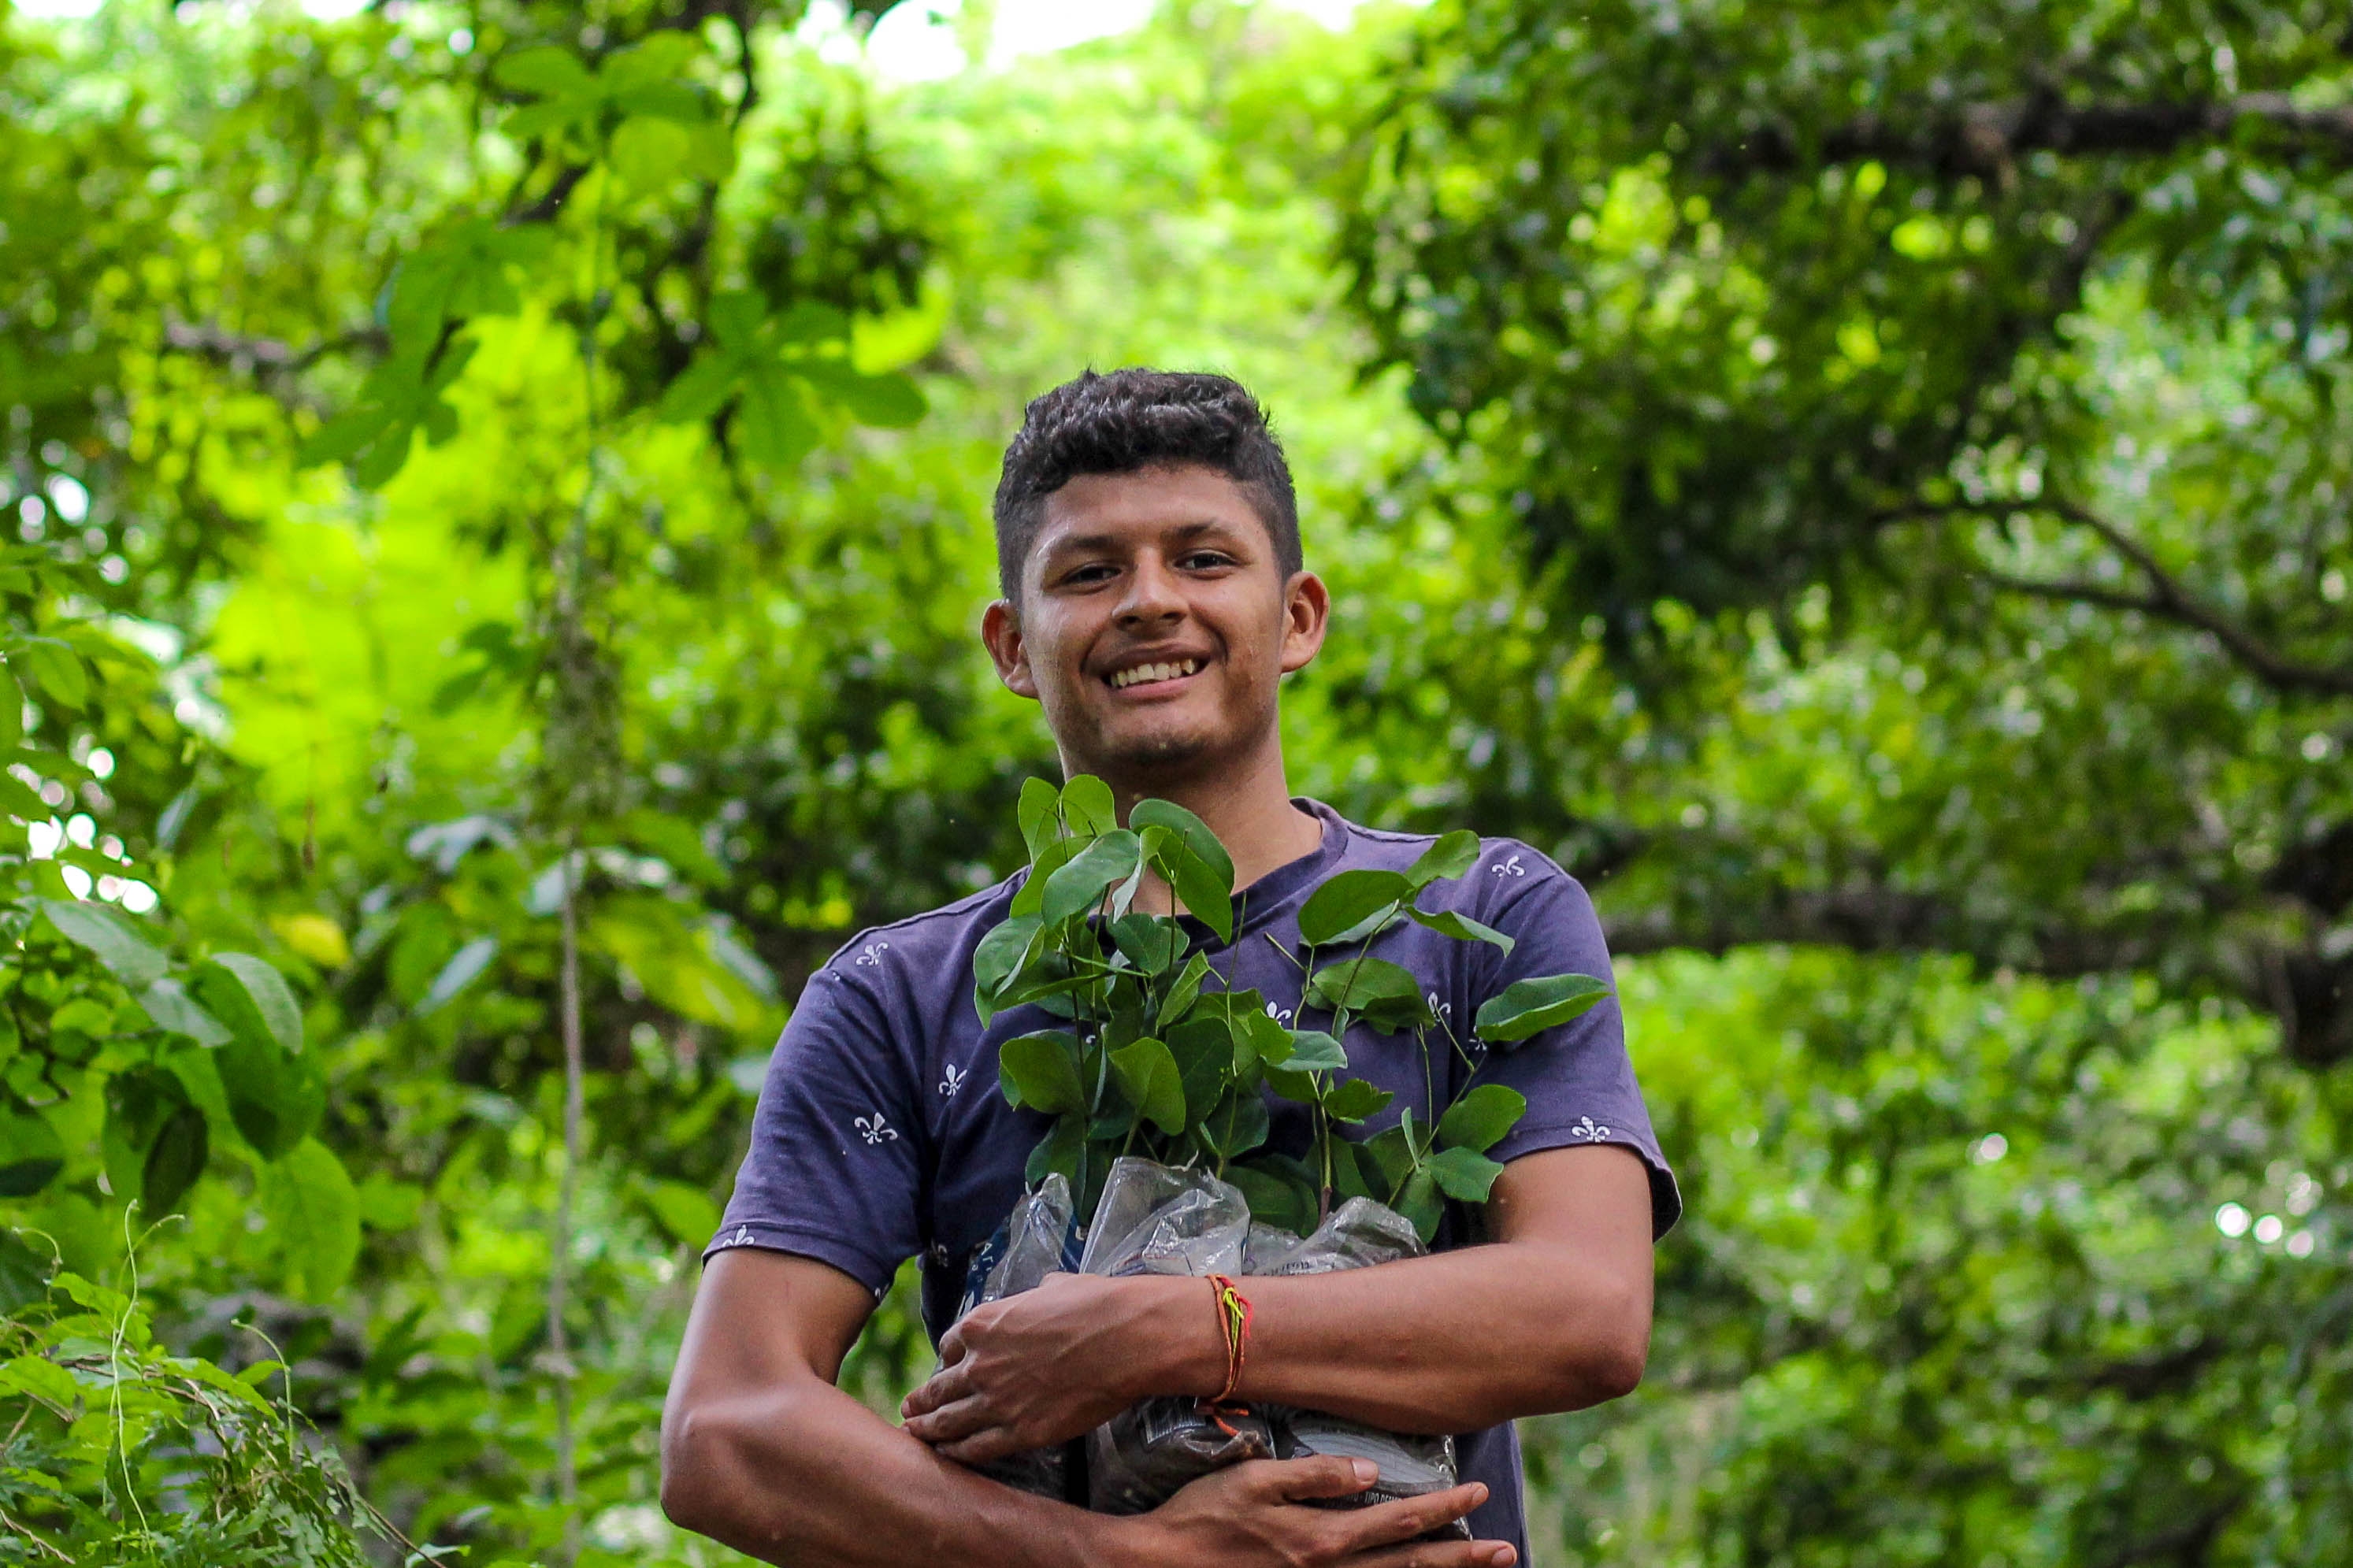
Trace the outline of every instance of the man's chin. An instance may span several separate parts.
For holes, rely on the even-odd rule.
[[[1182,778],[1214,762],[1219,751],[1215,737],[1191,731],[1167,730],[1103,737],[1096,753],[1101,766],[1127,779]]]

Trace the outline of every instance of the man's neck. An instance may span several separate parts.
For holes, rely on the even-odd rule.
[[[1194,812],[1217,837],[1234,862],[1236,889],[1246,888],[1269,872],[1314,851],[1322,844],[1321,822],[1292,804],[1279,740],[1259,749],[1245,762],[1208,774],[1155,782],[1111,779],[1122,821],[1139,799],[1164,798]]]

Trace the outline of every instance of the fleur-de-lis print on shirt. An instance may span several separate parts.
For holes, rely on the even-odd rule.
[[[1496,877],[1525,877],[1527,873],[1522,863],[1523,857],[1515,852],[1505,860],[1494,864],[1490,867],[1491,873]]]
[[[899,1131],[888,1126],[881,1112],[878,1110],[871,1117],[859,1116],[853,1118],[854,1124],[868,1145],[877,1145],[886,1141],[898,1141]]]
[[[1606,1125],[1597,1125],[1589,1116],[1581,1116],[1577,1123],[1568,1129],[1571,1135],[1589,1142],[1597,1142],[1610,1135],[1612,1130]]]
[[[887,941],[864,944],[860,954],[854,961],[854,965],[880,967],[881,962],[880,954],[890,950],[890,944]]]
[[[944,1098],[953,1098],[968,1078],[968,1071],[953,1064],[947,1064],[943,1078],[937,1088],[939,1094]]]

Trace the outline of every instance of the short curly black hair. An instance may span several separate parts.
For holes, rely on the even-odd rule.
[[[1126,473],[1158,464],[1196,464],[1220,471],[1244,490],[1268,530],[1284,579],[1303,567],[1294,489],[1285,457],[1259,402],[1238,382],[1225,375],[1130,367],[1102,374],[1090,370],[1030,402],[1021,428],[1006,451],[994,505],[1001,592],[1008,600],[1018,600],[1022,569],[1042,521],[1047,498],[1078,475]]]

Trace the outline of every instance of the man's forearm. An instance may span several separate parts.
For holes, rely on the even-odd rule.
[[[1626,1394],[1639,1382],[1647,1352],[1650,1276],[1620,1278],[1563,1247],[1535,1242],[1472,1247],[1372,1268],[1297,1278],[1261,1278],[1239,1281],[1253,1306],[1253,1327],[1237,1396],[1305,1406],[1398,1430],[1434,1433],[1474,1430],[1522,1416],[1581,1408]],[[1214,1394],[1227,1373],[1221,1344],[1187,1381]]]
[[[1013,1490],[943,1458],[845,1394],[810,1374],[784,1383],[705,1399],[675,1399],[664,1421],[662,1503],[672,1521],[768,1563],[955,1568],[1093,1568],[1103,1560],[1094,1552],[1096,1521],[1081,1510]]]
[[[1627,1393],[1639,1380],[1647,1354],[1653,1276],[1647,1173],[1623,1148],[1582,1147],[1548,1151],[1511,1163],[1497,1182],[1486,1215],[1499,1241],[1429,1257],[1309,1277],[1250,1276],[1237,1281],[1254,1309],[1239,1396],[1315,1408],[1407,1432],[1468,1432],[1520,1416],[1578,1408]],[[1222,1391],[1228,1359],[1209,1284],[1197,1278],[1050,1276],[1038,1289],[976,1310],[943,1339],[944,1369],[907,1400],[908,1432],[954,1458],[974,1463],[1082,1433],[1133,1400],[1155,1394],[1208,1397]]]

